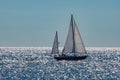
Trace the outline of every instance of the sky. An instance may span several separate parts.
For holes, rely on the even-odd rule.
[[[120,47],[120,36],[119,38],[120,32],[120,0],[0,0],[0,46],[3,47],[52,47],[55,34],[56,29],[57,30],[60,44],[61,47],[63,47],[66,40],[67,35],[70,22],[70,17],[72,13],[78,26],[81,35],[85,46],[88,47]]]

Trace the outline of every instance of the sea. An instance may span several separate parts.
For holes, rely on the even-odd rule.
[[[55,60],[51,54],[50,55],[51,49],[51,47],[0,47],[0,80],[120,80],[120,48],[118,47],[86,47],[87,52],[88,56],[85,60],[73,61],[68,61],[64,60],[60,61]],[[60,48],[60,52],[62,49],[63,48]]]

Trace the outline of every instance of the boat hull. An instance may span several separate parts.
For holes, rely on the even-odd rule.
[[[86,59],[87,55],[83,55],[85,56],[54,56],[54,59],[59,60],[74,60],[72,61],[78,60],[82,60]]]

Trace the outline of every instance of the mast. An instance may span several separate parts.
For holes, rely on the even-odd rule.
[[[71,20],[72,24],[71,22],[72,26],[72,30],[73,38],[73,42],[72,53],[75,53],[75,43],[74,30],[74,23],[73,14],[71,14]]]

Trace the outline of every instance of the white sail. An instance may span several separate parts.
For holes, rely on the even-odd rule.
[[[53,45],[51,54],[58,54],[59,53],[58,46],[58,39],[57,30],[56,32]]]
[[[71,15],[71,18],[69,30],[66,42],[64,47],[62,53],[86,53],[86,51],[81,37],[76,23],[75,22],[73,18],[73,15]]]
[[[80,34],[76,23],[74,19],[74,35],[75,47],[75,53],[86,53],[86,52],[82,39]]]
[[[71,14],[70,28],[69,26],[69,29],[67,39],[65,43],[65,45],[63,49],[62,53],[72,53],[73,47],[73,18]]]

